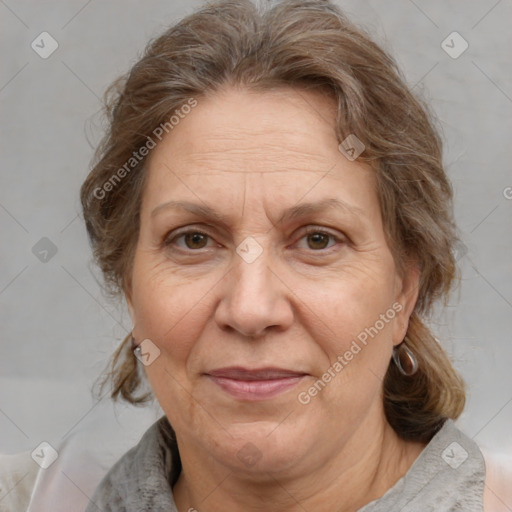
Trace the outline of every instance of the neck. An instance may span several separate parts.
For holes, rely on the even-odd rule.
[[[241,476],[223,466],[205,463],[204,454],[197,457],[180,447],[183,469],[173,491],[179,512],[197,509],[201,512],[218,512],[228,510],[235,512],[261,511],[272,512],[302,512],[306,510],[335,510],[339,512],[354,512],[366,504],[380,497],[406,473],[425,445],[400,439],[386,421],[382,421],[379,428],[371,430],[371,436],[362,432],[368,432],[367,425],[362,425],[341,448],[331,450],[336,453],[305,471],[301,476],[268,472],[268,479],[255,481]]]

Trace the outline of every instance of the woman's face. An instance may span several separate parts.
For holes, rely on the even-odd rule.
[[[383,426],[382,383],[394,346],[402,341],[416,297],[417,273],[412,271],[400,277],[386,241],[372,170],[356,160],[351,162],[339,151],[335,133],[335,102],[319,93],[286,89],[263,93],[227,89],[209,98],[197,98],[198,104],[172,130],[152,152],[147,167],[148,177],[140,214],[140,232],[134,260],[132,284],[127,296],[136,339],[142,341],[148,364],[145,369],[155,395],[176,432],[181,452],[197,453],[237,472],[297,471],[327,462],[335,449],[346,445],[357,433],[364,444],[364,432],[371,433]]]

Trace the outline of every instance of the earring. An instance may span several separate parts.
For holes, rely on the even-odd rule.
[[[140,354],[141,349],[140,344],[137,344],[137,342],[132,333],[130,333],[131,339],[131,345],[132,351],[134,354],[136,356],[138,351]]]
[[[418,363],[416,358],[413,353],[405,343],[405,341],[393,348],[393,360],[401,374],[405,376],[412,376],[417,372],[418,368]]]

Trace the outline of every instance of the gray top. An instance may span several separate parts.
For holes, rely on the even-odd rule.
[[[482,454],[476,443],[459,430],[452,420],[447,420],[421,453],[405,475],[380,498],[369,503],[357,512],[388,512],[392,511],[409,512],[483,512],[483,495],[485,475],[485,466]],[[128,451],[110,470],[98,486],[85,512],[147,512],[178,512],[173,498],[172,487],[177,480],[181,470],[181,463],[174,434],[167,418],[163,416],[148,429],[137,446]]]

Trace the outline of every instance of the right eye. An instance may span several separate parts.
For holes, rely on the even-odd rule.
[[[196,251],[207,247],[207,241],[212,238],[206,233],[196,230],[190,230],[189,230],[176,233],[172,238],[166,237],[165,242],[164,241],[166,247],[170,247],[174,245],[178,246],[181,250]],[[182,244],[178,242],[182,240]]]

